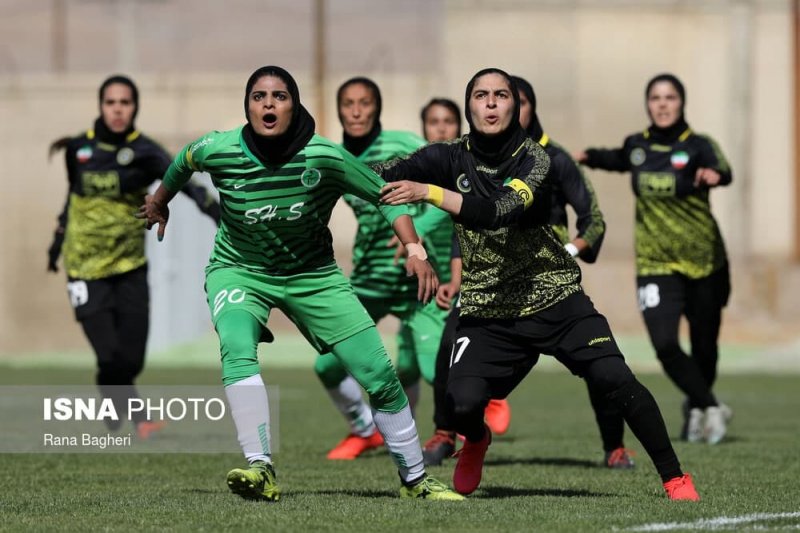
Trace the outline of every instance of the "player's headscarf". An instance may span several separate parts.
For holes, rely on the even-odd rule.
[[[244,99],[244,110],[248,122],[243,129],[243,137],[248,147],[260,160],[275,164],[282,164],[292,159],[298,152],[304,148],[315,132],[315,121],[300,101],[299,90],[295,80],[286,70],[276,66],[265,66],[256,70],[248,79]],[[293,105],[289,128],[281,136],[267,138],[257,134],[249,122],[248,103],[250,93],[258,80],[267,75],[281,79],[286,85]]]
[[[521,127],[518,120],[519,112],[519,97],[516,85],[510,75],[500,69],[494,68],[486,68],[475,74],[467,84],[465,98],[465,117],[470,128],[469,137],[469,150],[475,154],[480,160],[490,165],[495,166],[510,158],[515,151],[524,141],[527,136],[526,132]],[[471,94],[477,80],[487,74],[499,74],[507,80],[513,101],[512,119],[506,129],[496,135],[490,136],[484,135],[475,128],[470,109]]]
[[[457,137],[460,137],[462,133],[462,122],[460,110],[455,102],[447,98],[436,97],[438,98],[433,98],[421,109],[420,118],[422,123],[423,137],[425,134],[425,122],[428,111],[433,107],[438,105],[448,109],[453,114],[456,119],[457,125]]]
[[[658,142],[663,142],[667,143],[674,142],[689,126],[685,119],[684,111],[686,99],[685,88],[681,81],[675,75],[668,73],[662,73],[652,78],[647,84],[645,92],[645,107],[651,122],[648,130],[652,139]],[[650,92],[653,86],[660,82],[668,82],[674,87],[681,100],[680,114],[677,120],[672,124],[664,128],[656,126],[651,115],[647,104]]]
[[[366,150],[371,145],[381,132],[382,128],[380,121],[380,117],[382,109],[382,98],[379,88],[375,82],[368,78],[364,77],[354,77],[344,82],[337,91],[337,110],[340,122],[344,123],[342,115],[339,111],[342,97],[344,90],[349,87],[356,84],[360,84],[366,87],[371,92],[376,104],[376,108],[374,120],[372,127],[365,135],[358,137],[354,137],[343,131],[343,146],[353,155],[358,156]]]
[[[98,139],[106,143],[117,145],[124,143],[127,136],[135,130],[135,121],[139,108],[139,96],[138,89],[134,82],[128,77],[123,75],[113,75],[106,79],[101,85],[98,92],[98,104],[101,112],[99,117],[95,120],[94,131]],[[126,130],[122,132],[113,132],[103,120],[102,111],[102,105],[106,90],[110,85],[119,84],[127,86],[130,90],[134,109],[130,124]]]
[[[529,117],[529,122],[527,128],[525,128],[527,134],[534,140],[538,142],[542,137],[544,133],[536,111],[536,98],[534,90],[531,84],[526,80],[517,76],[512,76],[512,80],[516,83],[518,90],[523,93],[530,104]]]

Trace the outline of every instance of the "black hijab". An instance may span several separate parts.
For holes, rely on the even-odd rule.
[[[135,120],[139,109],[138,105],[139,95],[137,87],[131,79],[123,75],[115,75],[106,79],[101,85],[98,92],[98,101],[100,109],[100,115],[95,121],[94,126],[94,130],[98,140],[109,144],[120,145],[124,143],[127,136],[135,130]],[[109,86],[114,84],[119,84],[124,85],[130,88],[134,109],[130,124],[126,130],[118,133],[112,131],[104,121],[102,114],[102,105],[105,91]]]
[[[686,100],[685,89],[681,81],[675,76],[665,72],[654,77],[647,83],[645,94],[645,104],[648,115],[651,120],[651,124],[648,129],[651,138],[656,142],[671,143],[675,141],[689,126],[685,120],[684,113],[685,104]],[[654,122],[647,106],[650,91],[655,84],[661,82],[667,82],[673,85],[681,100],[680,114],[677,120],[672,125],[662,128],[656,126]]]
[[[535,141],[540,141],[544,133],[536,111],[536,97],[532,85],[526,80],[517,76],[511,76],[512,80],[516,83],[518,90],[523,93],[530,104],[530,114],[528,127],[525,130],[528,135]]]
[[[467,84],[465,100],[465,116],[470,129],[469,136],[469,149],[481,161],[491,166],[497,166],[511,156],[524,141],[527,136],[526,132],[521,127],[518,120],[519,112],[519,98],[517,86],[509,74],[497,68],[486,68],[475,74]],[[512,119],[508,127],[497,135],[487,136],[481,133],[475,128],[472,118],[469,104],[472,91],[476,81],[483,76],[492,73],[499,74],[507,80],[514,104]]]
[[[422,108],[420,116],[422,124],[422,132],[425,137],[425,124],[428,111],[435,106],[442,106],[453,114],[456,120],[457,126],[457,137],[461,137],[462,127],[462,123],[460,110],[455,102],[447,98],[436,97],[433,98]],[[428,141],[427,137],[424,138]]]
[[[274,164],[283,164],[292,159],[308,142],[313,137],[315,130],[315,121],[305,108],[300,102],[299,89],[293,77],[285,70],[276,66],[264,66],[252,73],[247,82],[244,100],[245,115],[248,121],[243,130],[243,139],[252,153],[257,156],[262,163]],[[251,125],[248,108],[249,97],[255,83],[260,79],[267,76],[277,77],[284,82],[291,97],[293,106],[290,124],[287,130],[279,136],[272,138],[264,137],[257,134]]]
[[[380,134],[382,129],[380,121],[380,117],[382,109],[382,99],[380,91],[376,83],[370,79],[365,77],[355,77],[348,80],[341,85],[337,91],[337,111],[341,125],[344,125],[343,117],[339,111],[342,96],[345,89],[352,85],[359,84],[363,85],[370,90],[376,103],[376,110],[373,125],[371,129],[366,135],[358,137],[351,136],[343,131],[343,147],[356,157],[362,154],[374,141]]]

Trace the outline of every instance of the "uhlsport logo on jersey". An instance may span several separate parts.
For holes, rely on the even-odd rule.
[[[462,173],[463,174],[459,175],[456,181],[456,185],[458,190],[464,193],[468,193],[472,190],[470,180],[466,175]]]
[[[314,168],[305,170],[302,174],[300,178],[301,182],[304,186],[308,188],[312,188],[319,184],[321,178],[321,174],[319,170]]]
[[[638,166],[644,163],[646,158],[646,153],[643,148],[637,147],[632,150],[630,154],[630,161],[633,166]]]
[[[93,152],[91,146],[82,146],[76,153],[77,160],[81,163],[86,163],[92,156]]]
[[[687,152],[683,151],[677,151],[672,154],[670,160],[673,167],[679,170],[684,168],[687,164],[689,160],[689,156]]]
[[[124,166],[129,164],[133,161],[134,157],[134,152],[131,148],[127,147],[122,147],[117,153],[116,159],[118,164]]]

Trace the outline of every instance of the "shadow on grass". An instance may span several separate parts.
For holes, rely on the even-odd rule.
[[[586,490],[562,489],[532,489],[525,488],[492,485],[481,488],[477,493],[470,496],[470,498],[502,499],[507,498],[537,496],[552,496],[565,498],[584,497],[614,497],[617,495],[605,493],[599,493]]]
[[[599,462],[595,461],[576,459],[572,458],[552,457],[548,458],[538,457],[526,457],[522,458],[504,457],[498,457],[496,458],[490,458],[486,459],[484,464],[488,466],[523,465],[538,465],[563,466],[585,468],[601,468],[602,466]]]

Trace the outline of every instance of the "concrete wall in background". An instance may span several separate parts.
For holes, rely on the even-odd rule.
[[[242,87],[251,70],[267,62],[285,65],[296,75],[305,105],[325,122],[322,133],[340,140],[333,94],[341,81],[356,74],[373,77],[383,89],[385,128],[419,130],[418,108],[431,96],[448,96],[462,104],[466,80],[481,67],[498,66],[531,80],[537,92],[540,118],[549,134],[570,149],[618,145],[626,135],[647,127],[642,90],[648,78],[668,70],[682,78],[687,88],[687,117],[693,128],[716,137],[735,169],[735,184],[711,195],[732,255],[735,284],[732,315],[800,316],[783,283],[790,282],[782,267],[789,256],[793,223],[791,21],[788,1],[568,1],[470,0],[400,2],[356,0],[328,1],[327,79],[323,86],[313,85],[310,2],[234,2],[225,13],[193,10],[187,0],[106,3],[83,0],[43,3],[3,0],[0,21],[0,158],[3,162],[4,208],[0,224],[0,353],[85,347],[67,299],[63,274],[47,274],[45,253],[66,189],[62,159],[47,162],[47,144],[56,137],[88,128],[97,114],[96,88],[106,75],[118,71],[130,72],[141,88],[140,129],[172,150],[211,129],[228,129],[243,122]],[[213,237],[213,225],[185,201],[178,203],[164,243],[149,243],[152,304],[151,348],[163,347],[210,330],[202,287],[203,271]],[[633,202],[628,176],[591,172],[609,227],[602,258],[585,271],[587,289],[615,327],[641,329],[634,298],[632,246]],[[347,208],[338,206],[332,222],[338,256],[346,270],[355,226]],[[67,48],[60,59],[50,44],[54,29],[50,6],[66,5]],[[214,32],[200,31],[211,19],[228,21]],[[136,38],[136,46],[125,52],[125,39]],[[133,16],[119,22],[120,10]]]

